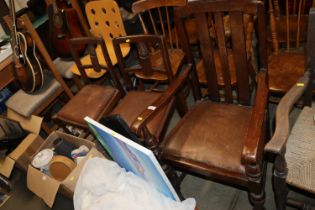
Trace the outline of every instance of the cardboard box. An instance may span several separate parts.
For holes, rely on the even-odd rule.
[[[6,177],[9,178],[14,167],[16,166],[26,171],[33,155],[44,141],[39,135],[41,125],[42,121],[42,118],[35,116],[31,116],[30,118],[26,118],[9,109],[7,111],[7,118],[17,121],[21,124],[22,128],[29,132],[30,132],[20,144],[8,155],[0,158],[0,173]]]
[[[57,131],[51,134],[45,141],[41,146],[36,153],[44,149],[49,148],[53,148],[53,141],[59,137],[77,146],[86,145],[90,150],[85,158],[80,161],[79,163],[72,171],[63,181],[59,181],[35,168],[33,166],[29,165],[27,173],[27,187],[45,202],[49,207],[53,206],[56,196],[58,192],[70,198],[72,198],[75,188],[78,179],[83,166],[88,159],[94,157],[103,157],[103,155],[95,148],[95,144],[93,142],[80,138]]]

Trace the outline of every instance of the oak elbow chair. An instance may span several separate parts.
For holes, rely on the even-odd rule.
[[[184,24],[186,18],[195,18],[197,22],[197,27],[200,51],[200,55],[203,61],[208,91],[207,97],[193,105],[161,144],[161,157],[164,162],[181,171],[221,182],[244,189],[248,192],[249,199],[255,209],[263,209],[265,199],[264,184],[265,165],[264,158],[266,105],[268,97],[266,48],[264,5],[261,1],[224,1],[197,0],[189,2],[186,6],[175,8],[175,20],[177,29],[179,33],[182,47],[190,63],[194,61]],[[228,62],[228,49],[233,51],[237,79],[236,89],[232,89],[231,85],[225,85],[224,94],[220,95],[214,61],[214,47],[211,42],[209,34],[208,18],[212,19],[218,35],[224,35],[223,18],[226,13],[230,16],[231,38],[231,48],[227,46],[225,37],[218,36],[218,52],[222,62],[223,77],[227,84],[231,84],[231,79]],[[250,88],[250,76],[247,63],[246,46],[246,33],[243,20],[243,14],[255,15],[257,19],[257,26],[259,51],[259,71],[257,75],[255,88]],[[192,76],[196,77],[196,72],[192,71]],[[236,100],[231,96],[236,93]],[[200,83],[196,83],[197,88]]]
[[[179,75],[173,75],[171,68],[171,63],[169,55],[166,41],[164,36],[159,35],[135,35],[131,36],[128,36],[116,38],[114,40],[114,48],[117,56],[119,67],[123,72],[123,76],[134,76],[134,81],[133,81],[139,90],[149,90],[157,92],[165,91],[168,87],[175,79]],[[120,46],[125,43],[128,43],[136,49],[137,53],[138,62],[129,63],[123,59],[123,55]],[[176,105],[180,115],[183,115],[186,111],[186,107],[185,96],[189,90],[183,91],[184,89],[176,95]],[[160,51],[161,61],[158,60],[159,66],[154,66],[157,62],[155,56],[151,55],[156,53],[149,50],[154,46],[155,51]],[[126,84],[127,89],[134,89],[130,83],[130,79],[125,78]]]
[[[286,209],[286,204],[301,209],[314,209],[314,206],[310,206],[305,202],[296,200],[292,198],[288,198],[289,189],[293,188],[313,194],[315,193],[314,178],[315,180],[315,173],[313,168],[315,147],[314,141],[315,131],[315,126],[314,121],[315,111],[314,107],[310,107],[312,103],[312,92],[314,89],[314,80],[313,78],[315,66],[315,39],[314,35],[315,31],[315,9],[311,8],[309,16],[306,57],[306,71],[284,96],[280,101],[276,111],[276,129],[274,134],[266,146],[265,151],[275,155],[273,178],[273,185],[277,210],[282,210]],[[294,127],[290,127],[290,112],[295,103],[300,100],[303,95],[304,106],[293,126]]]
[[[185,101],[181,100],[182,98],[177,97],[178,93],[183,90],[183,85],[189,75],[190,71],[191,65],[185,65],[182,74],[175,76],[172,73],[166,42],[164,37],[159,35],[137,35],[115,38],[114,37],[113,42],[120,69],[122,73],[125,90],[125,95],[111,114],[118,114],[122,117],[135,133],[139,137],[143,139],[147,139],[149,134],[155,142],[150,142],[150,148],[157,147],[161,139],[163,139],[169,122],[173,114],[176,103],[179,110],[184,112],[186,105]],[[134,45],[138,55],[134,59],[135,64],[128,65],[123,58],[124,57],[120,46],[128,42],[131,46]],[[148,46],[154,46],[159,48],[162,58],[161,67],[155,67]],[[157,85],[158,82],[168,82],[168,84],[162,91]],[[138,125],[142,123],[141,129],[135,127],[132,125]],[[141,81],[139,86],[137,81],[131,79],[136,78]],[[163,103],[161,98],[168,97]],[[145,83],[145,81],[151,81],[151,83]],[[155,114],[147,114],[151,112],[155,112]]]

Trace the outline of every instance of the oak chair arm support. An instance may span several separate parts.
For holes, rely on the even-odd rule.
[[[310,72],[305,72],[304,74],[297,82],[285,95],[281,100],[277,108],[276,115],[276,128],[275,132],[270,141],[266,144],[265,149],[266,152],[272,152],[270,153],[280,154],[284,153],[285,145],[288,138],[290,132],[289,121],[289,113],[291,110],[293,106],[303,94],[308,85],[308,84],[310,80]]]
[[[257,92],[255,100],[255,104],[253,107],[248,129],[247,134],[243,148],[241,160],[245,165],[255,165],[261,161],[262,157],[265,140],[265,124],[264,126],[265,121],[265,117],[268,98],[268,87],[266,83],[266,72],[262,70],[257,76]]]
[[[135,120],[132,124],[131,126],[131,130],[137,135],[141,135],[142,128],[145,126],[148,121],[149,120],[157,114],[174,96],[182,86],[187,79],[190,73],[192,66],[191,64],[188,64],[185,68],[182,74],[175,78],[173,82],[171,83],[166,92],[161,95],[157,100],[153,102],[151,106],[153,108],[148,108],[143,111]]]

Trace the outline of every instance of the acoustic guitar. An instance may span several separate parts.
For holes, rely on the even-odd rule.
[[[16,24],[17,23],[15,15],[15,9],[14,0],[10,0],[10,5],[13,28],[11,35],[11,43],[13,51],[14,70],[13,74],[21,89],[28,93],[32,93],[42,88],[44,80],[43,74],[43,70],[40,62],[36,54],[36,48],[35,43],[31,36],[28,32],[24,31],[18,31]]]
[[[51,39],[52,47],[57,56],[63,59],[70,59],[72,58],[71,54],[70,47],[69,48],[71,38],[83,37],[84,35],[83,31],[80,24],[78,16],[75,9],[71,7],[69,7],[66,0],[56,0],[55,2],[49,5],[47,9],[48,13]],[[77,53],[82,55],[86,49],[86,45],[78,45],[76,48]]]

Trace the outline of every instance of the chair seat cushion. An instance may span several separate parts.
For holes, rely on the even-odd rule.
[[[84,117],[88,116],[97,121],[104,115],[110,112],[113,108],[118,102],[120,97],[119,91],[114,88],[109,86],[91,85],[86,85],[57,113],[57,119],[61,120],[67,123],[82,127],[87,127],[87,126],[84,120]]]
[[[223,176],[228,180],[229,178],[238,180],[240,184],[245,183],[247,179],[245,175],[245,169],[241,162],[241,156],[244,142],[251,113],[251,108],[237,105],[215,103],[207,101],[203,101],[196,104],[179,122],[166,139],[162,146],[163,154],[162,158],[176,167],[196,173],[201,175],[219,177]]]
[[[154,101],[158,99],[161,95],[161,93],[153,92],[130,91],[120,102],[115,108],[111,114],[119,114],[126,122],[130,127],[137,118],[148,106],[152,105]],[[147,127],[152,135],[153,135],[159,139],[163,133],[164,126],[171,112],[171,108],[173,107],[174,101],[173,99],[169,104],[160,110],[159,112],[153,119],[148,122]]]
[[[44,83],[43,87],[39,90],[31,94],[26,93],[22,90],[17,91],[15,94],[10,97],[6,103],[6,106],[11,109],[23,116],[28,118],[29,117],[34,113],[36,109],[40,107],[43,103],[45,103],[47,99],[55,93],[61,86],[59,82],[49,73],[45,72],[44,75]]]
[[[274,92],[283,93],[287,92],[297,81],[301,77],[303,76],[305,69],[305,57],[304,53],[292,52],[284,52],[286,53],[281,53],[277,55],[271,55],[268,60],[268,71],[269,85],[269,89]]]
[[[313,119],[315,112],[315,108],[304,107],[293,127],[289,137],[287,141],[287,150],[285,156],[287,163],[288,170],[287,183],[294,186],[299,188],[310,192],[315,193],[315,154],[315,143],[314,139],[315,133],[315,125]]]

